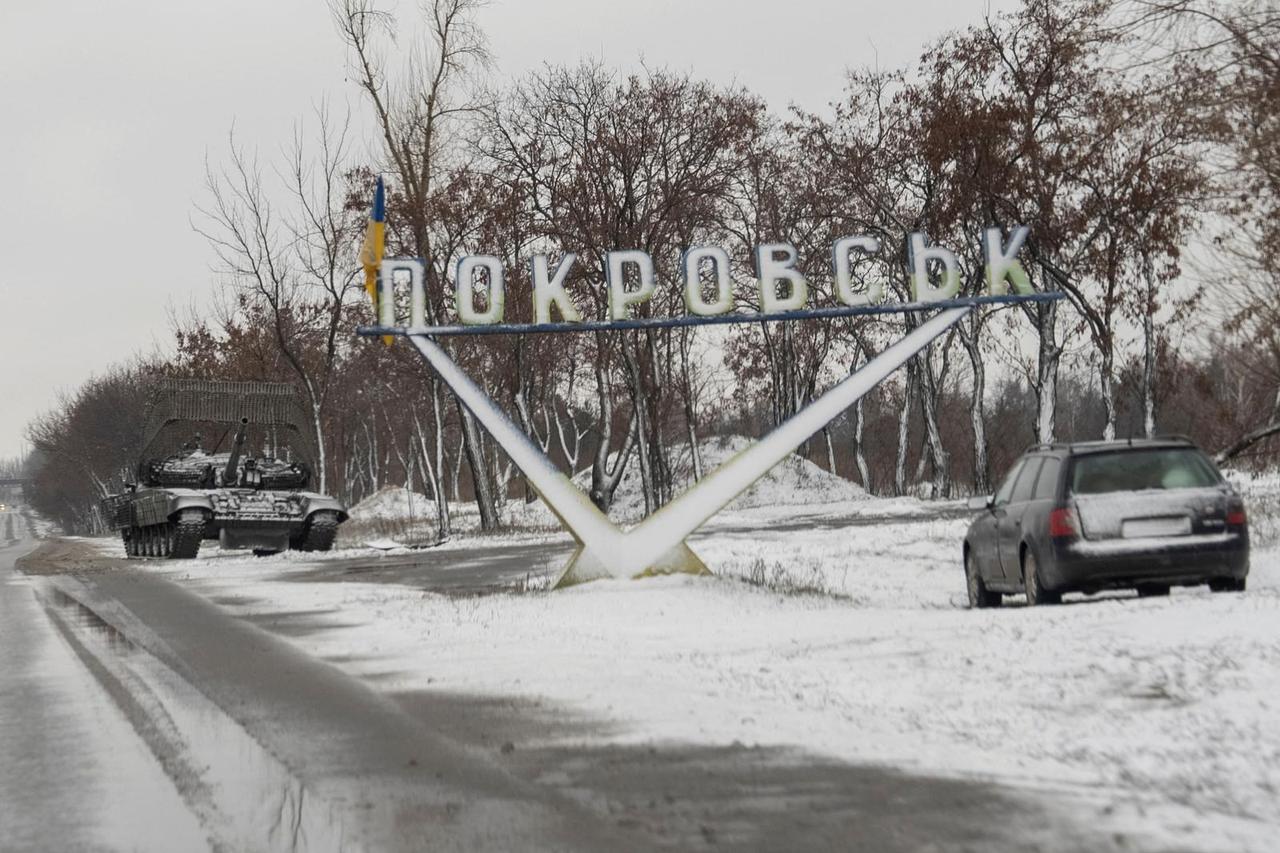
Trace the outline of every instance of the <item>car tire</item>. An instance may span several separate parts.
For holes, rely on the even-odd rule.
[[[1057,604],[1061,602],[1061,593],[1050,591],[1041,586],[1038,568],[1038,562],[1033,552],[1029,549],[1024,549],[1022,557],[1022,563],[1024,583],[1027,604],[1031,606]]]
[[[1246,578],[1217,578],[1209,581],[1209,587],[1212,592],[1244,592],[1246,589]]]
[[[1150,597],[1170,596],[1171,588],[1168,584],[1144,584],[1136,586],[1138,596],[1143,598]]]
[[[964,553],[964,560],[969,603],[970,608],[986,608],[999,607],[1003,601],[1000,593],[988,590],[982,578],[975,559],[967,549]]]

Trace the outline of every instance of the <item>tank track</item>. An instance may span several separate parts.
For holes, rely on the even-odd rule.
[[[126,528],[121,531],[126,553],[130,557],[154,557],[176,559],[191,559],[197,557],[206,524],[205,514],[199,510],[183,510],[175,520],[163,524]]]
[[[172,530],[171,547],[169,557],[175,559],[193,559],[197,557],[207,521],[204,513],[198,510],[185,510],[179,513],[177,522],[170,522],[169,526]]]
[[[303,551],[328,551],[332,548],[339,524],[338,514],[331,511],[318,511],[309,518],[302,533],[291,542],[291,546],[296,550]]]

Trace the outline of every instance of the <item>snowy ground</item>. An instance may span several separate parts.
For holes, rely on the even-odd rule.
[[[1169,599],[1070,598],[1063,607],[1027,609],[1012,597],[1001,611],[968,611],[958,553],[966,519],[918,520],[919,503],[860,499],[853,503],[741,510],[725,514],[692,545],[719,577],[593,583],[565,591],[451,598],[390,584],[294,583],[289,576],[308,567],[301,554],[254,560],[222,553],[180,567],[154,562],[155,570],[184,576],[208,596],[239,597],[238,613],[331,612],[328,628],[290,638],[309,653],[330,659],[388,692],[421,689],[485,695],[530,697],[600,723],[582,737],[591,741],[783,745],[841,759],[1011,782],[1093,804],[1089,820],[1113,823],[1153,847],[1170,844],[1201,849],[1271,849],[1280,826],[1280,555],[1274,540],[1255,550],[1249,592],[1239,595],[1177,589]],[[851,528],[838,520],[877,511],[902,519]],[[467,541],[448,543],[465,567]]]

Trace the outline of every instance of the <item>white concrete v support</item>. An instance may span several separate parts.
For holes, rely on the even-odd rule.
[[[973,305],[948,309],[929,319],[802,410],[629,531],[620,531],[509,417],[456,364],[433,339],[420,335],[408,336],[416,348],[505,451],[580,545],[557,580],[558,586],[600,578],[627,578],[673,572],[707,573],[706,567],[684,543],[687,537],[803,443],[972,310]]]

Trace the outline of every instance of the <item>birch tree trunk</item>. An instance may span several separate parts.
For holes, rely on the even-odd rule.
[[[436,507],[437,540],[442,541],[451,535],[451,520],[447,496],[443,487],[441,464],[442,460],[439,449],[439,443],[442,438],[437,426],[435,438],[437,444],[434,450],[428,448],[424,429],[415,411],[414,419],[419,445],[419,454]]]
[[[1144,348],[1142,392],[1144,435],[1148,438],[1154,437],[1156,408],[1155,393],[1155,332],[1154,328],[1155,292],[1154,270],[1150,260],[1144,257],[1143,265],[1146,288],[1146,310],[1143,317],[1143,338]]]
[[[680,330],[679,339],[681,374],[685,418],[694,482],[701,481],[703,474],[702,458],[697,436],[697,425],[696,390],[689,360],[689,335],[687,330]]]
[[[836,465],[830,427],[826,426],[822,431],[826,452],[828,467],[828,471],[832,474],[838,476],[836,469]]]
[[[454,502],[461,503],[460,486],[460,480],[462,464],[465,456],[463,448],[463,440],[460,434],[458,443],[458,447],[453,460],[453,468],[451,478],[451,486],[452,498]]]
[[[1036,433],[1037,441],[1041,443],[1052,443],[1056,437],[1056,405],[1058,373],[1063,347],[1057,343],[1056,324],[1059,303],[1055,301],[1027,307],[1036,326],[1038,342],[1037,353],[1037,374],[1034,386],[1037,402]]]
[[[906,493],[906,470],[909,447],[909,432],[911,413],[916,384],[914,374],[916,368],[914,358],[908,362],[906,380],[904,384],[902,404],[899,415],[897,453],[895,468],[895,494],[902,495]]]
[[[1116,433],[1116,409],[1113,382],[1113,373],[1114,355],[1109,341],[1106,346],[1099,347],[1099,368],[1100,394],[1104,408],[1105,419],[1102,438],[1106,440],[1114,440]]]
[[[599,409],[600,439],[592,461],[590,498],[602,512],[607,513],[612,503],[614,494],[621,478],[634,443],[637,415],[633,408],[623,448],[616,457],[614,465],[610,468],[609,459],[613,433],[612,424],[613,409],[603,365],[597,360],[594,370],[596,382],[596,392]]]
[[[950,456],[943,444],[937,418],[937,401],[941,385],[934,373],[931,358],[933,347],[929,345],[917,358],[921,363],[917,373],[921,395],[921,408],[926,434],[926,444],[934,470],[933,498],[944,498],[949,496],[950,488],[950,471],[949,466]]]
[[[984,495],[990,493],[990,473],[988,440],[985,429],[985,367],[980,345],[981,320],[975,311],[962,325],[960,336],[969,358],[973,378],[969,411],[974,438],[973,475],[973,490],[975,494]]]
[[[327,494],[327,470],[328,464],[326,446],[322,424],[322,414],[320,402],[313,395],[311,406],[317,453],[316,464],[319,476],[318,483],[318,491],[323,494]]]
[[[443,483],[446,461],[444,449],[445,438],[441,392],[441,380],[437,377],[432,378],[432,404],[435,442],[435,462],[434,467],[437,473],[437,483],[440,488],[437,503],[438,535],[442,538],[452,535],[451,511],[448,499],[444,492]],[[457,484],[457,477],[455,473],[454,490],[456,496]]]
[[[479,428],[470,412],[458,400],[457,404],[461,419],[463,442],[463,447],[471,473],[477,506],[479,512],[481,529],[485,531],[496,530],[500,525],[500,520],[497,514],[495,500]]]
[[[659,507],[650,451],[650,435],[647,400],[637,365],[624,340],[623,354],[631,397],[636,440],[638,463],[640,467],[641,485],[645,506],[645,514],[649,515]]]
[[[862,485],[865,491],[870,494],[872,490],[871,479],[863,445],[863,439],[865,420],[863,405],[863,400],[859,398],[854,408],[854,435],[855,459]]]

